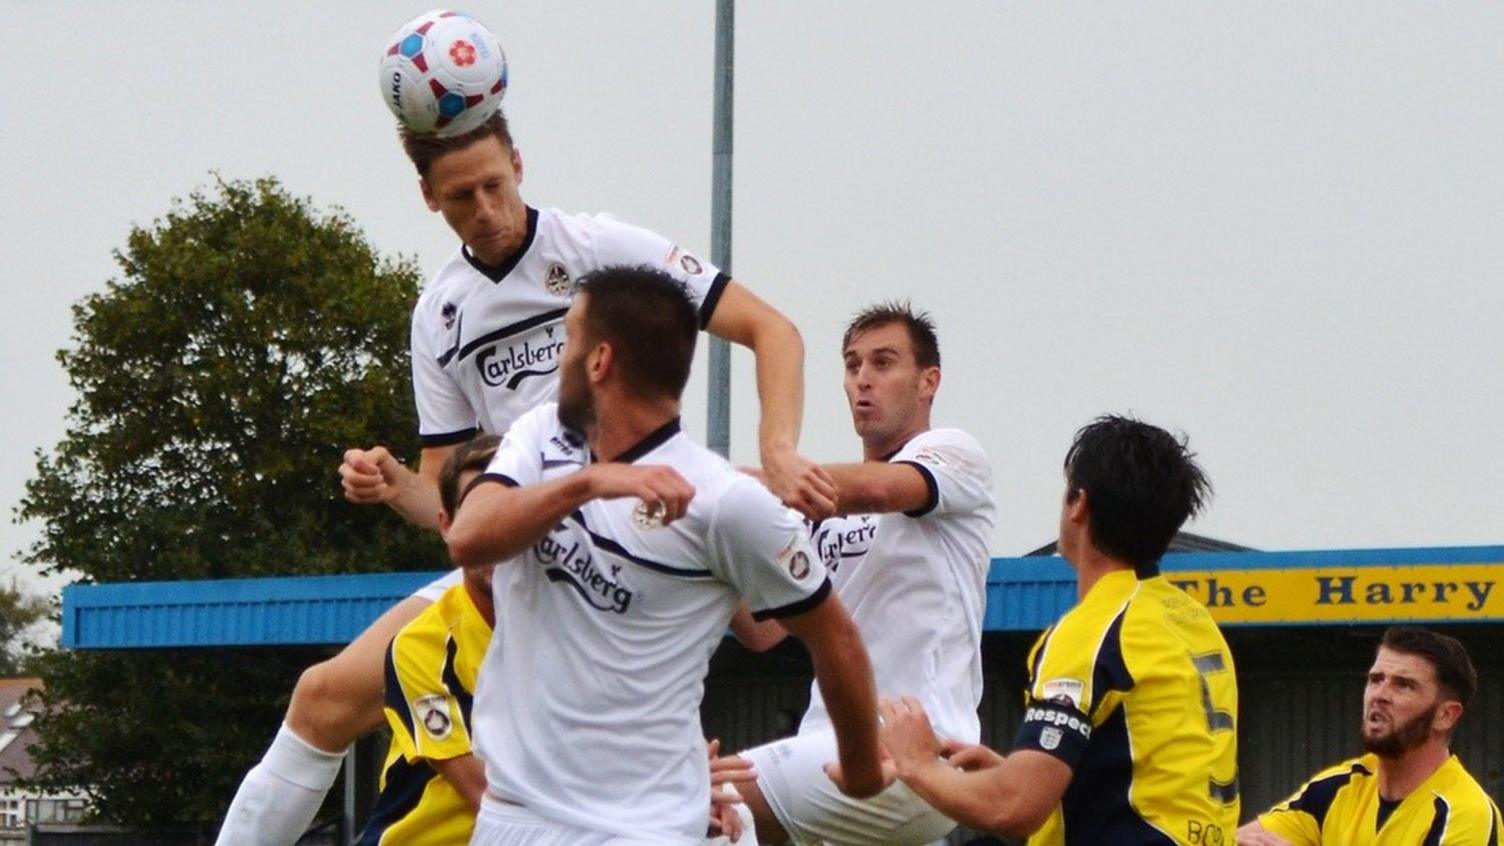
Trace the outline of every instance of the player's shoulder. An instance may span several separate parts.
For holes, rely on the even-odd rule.
[[[445,305],[469,290],[481,277],[465,256],[463,246],[455,250],[429,279],[420,292],[415,312],[421,314],[431,312],[436,314],[443,309]]]
[[[706,515],[717,531],[737,534],[755,533],[776,528],[780,530],[794,524],[803,525],[802,518],[797,518],[761,481],[737,470],[728,463],[697,479],[689,479],[696,487],[696,499],[705,496]]]
[[[1371,753],[1342,760],[1329,765],[1311,774],[1306,780],[1299,794],[1312,787],[1327,788],[1333,791],[1362,780],[1375,777],[1378,769],[1377,757]]]
[[[990,482],[991,474],[990,460],[980,442],[967,431],[956,428],[937,428],[924,431],[910,439],[890,460],[899,462],[908,461],[940,468],[946,468],[976,477],[985,482]]]
[[[1110,572],[1100,577],[1083,598],[1063,616],[1057,626],[1057,634],[1063,634],[1065,630],[1086,628],[1103,629],[1126,615],[1135,600],[1140,599],[1143,584],[1132,570],[1125,569]]]
[[[446,626],[455,627],[473,613],[479,613],[463,581],[446,590],[427,611],[434,611],[444,621]]]
[[[589,453],[584,441],[580,436],[566,428],[559,419],[556,402],[549,400],[522,412],[501,435],[501,451],[541,449],[546,445],[555,445],[557,451],[563,453],[560,457],[582,462]]]
[[[1177,673],[1192,671],[1185,659],[1187,647],[1195,654],[1221,653],[1223,663],[1232,661],[1231,651],[1209,610],[1192,596],[1160,575],[1134,580],[1132,592],[1123,601],[1119,637],[1122,651],[1131,663],[1145,671]]]
[[[662,267],[672,264],[680,252],[668,238],[643,226],[631,223],[607,212],[565,214],[560,212],[548,228],[550,238],[557,246],[576,253],[586,260],[602,266],[623,264]],[[690,261],[699,262],[691,257]]]
[[[661,454],[655,457],[655,463],[668,463],[696,488],[696,499],[703,497],[707,502],[719,502],[733,486],[739,486],[743,481],[750,482],[756,487],[760,487],[757,482],[739,471],[724,457],[687,436],[682,434],[665,445]]]
[[[975,437],[965,430],[953,427],[939,427],[926,430],[913,437],[900,452],[930,448],[942,447],[969,452],[985,457],[985,451],[980,442]]]
[[[1181,630],[1197,630],[1219,632],[1214,619],[1205,605],[1198,601],[1162,574],[1138,579],[1128,603],[1131,623],[1161,631],[1166,624],[1172,625]],[[1154,640],[1165,641],[1165,638],[1155,636]]]
[[[456,601],[468,601],[463,583],[449,588],[436,600],[401,628],[393,638],[389,648],[395,653],[412,656],[443,651],[454,619],[459,611]]]
[[[1337,762],[1314,773],[1290,795],[1259,816],[1259,822],[1274,833],[1291,840],[1318,837],[1334,807],[1342,816],[1364,803],[1367,790],[1376,789],[1373,777],[1377,770],[1374,756],[1366,755]],[[1310,824],[1299,822],[1301,816],[1310,817]]]
[[[555,208],[540,208],[538,220],[539,232],[549,238],[571,240],[588,243],[603,233],[609,234],[624,230],[629,231],[641,229],[608,212],[568,212]]]
[[[1456,807],[1464,808],[1475,813],[1491,815],[1495,813],[1495,807],[1490,796],[1477,780],[1465,767],[1456,755],[1452,755],[1442,766],[1435,789]]]
[[[525,427],[528,431],[547,432],[562,432],[566,430],[559,418],[557,401],[547,401],[539,404],[519,415],[508,430],[508,434],[514,430]]]
[[[1065,613],[1040,640],[1040,651],[1042,659],[1057,660],[1066,656],[1095,659],[1115,622],[1124,611],[1124,604],[1101,601],[1093,602],[1083,601]]]

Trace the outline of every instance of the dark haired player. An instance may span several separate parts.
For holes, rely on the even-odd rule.
[[[870,666],[857,628],[832,588],[797,513],[783,506],[767,489],[682,433],[678,413],[697,335],[696,311],[676,280],[651,269],[610,268],[588,275],[567,314],[558,403],[541,406],[515,421],[485,476],[473,487],[447,537],[452,558],[466,568],[497,562],[493,590],[502,614],[482,671],[473,713],[477,752],[486,764],[488,786],[472,843],[547,846],[700,842],[711,792],[698,713],[708,661],[740,600],[760,614],[779,619],[809,647],[853,795],[873,795],[882,784],[876,744],[876,700]]]
[[[1176,531],[1202,505],[1210,486],[1183,442],[1163,430],[1135,420],[1108,415],[1079,430],[1065,460],[1066,489],[1061,508],[1059,550],[1077,573],[1078,604],[1041,635],[1029,658],[1031,675],[1024,718],[1013,752],[1005,757],[980,745],[937,740],[922,704],[911,697],[884,701],[882,738],[898,777],[939,810],[967,826],[1037,844],[1213,844],[1231,841],[1238,817],[1236,741],[1237,688],[1229,649],[1206,609],[1158,574],[1158,562]]]
[[[1320,771],[1291,797],[1237,831],[1239,846],[1498,846],[1504,821],[1490,797],[1450,751],[1450,740],[1477,687],[1477,674],[1462,644],[1449,636],[1413,627],[1397,627],[1386,630],[1368,674],[1363,699],[1362,741],[1367,754]]]

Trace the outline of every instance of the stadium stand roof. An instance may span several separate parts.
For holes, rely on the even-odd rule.
[[[1335,625],[1401,621],[1504,622],[1504,589],[1493,590],[1504,577],[1504,546],[1361,550],[1172,552],[1161,562],[1165,574],[1211,607],[1223,625]],[[386,609],[435,577],[431,572],[170,582],[148,582],[68,586],[63,593],[63,646],[84,649],[341,644],[349,641]],[[992,632],[1028,632],[1043,629],[1075,602],[1074,572],[1059,556],[1035,555],[991,560],[984,628]]]
[[[1218,539],[1186,532],[1178,532],[1172,539],[1168,552],[1232,552],[1253,551],[1253,548]],[[1026,553],[1026,557],[1053,555],[1057,554],[1057,540]]]

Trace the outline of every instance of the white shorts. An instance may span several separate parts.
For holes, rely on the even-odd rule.
[[[757,773],[759,789],[785,830],[797,846],[811,846],[822,843],[839,846],[881,843],[897,846],[916,846],[942,840],[957,824],[928,805],[904,783],[898,781],[873,798],[859,800],[843,795],[822,769],[825,764],[839,759],[833,731],[827,729],[780,740],[739,753],[753,762]]]
[[[463,578],[463,570],[457,568],[416,591],[413,596],[425,599],[431,603],[436,601],[450,588],[461,583]]]
[[[483,797],[471,841],[471,846],[665,846],[666,841],[660,839],[627,837],[594,831],[548,820],[522,806],[498,801],[488,794]]]

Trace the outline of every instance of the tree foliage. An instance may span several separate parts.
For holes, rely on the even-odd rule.
[[[35,627],[48,617],[50,609],[49,602],[44,598],[27,593],[13,577],[8,585],[0,585],[0,676],[15,676],[23,673],[28,641]]]
[[[132,230],[116,258],[122,275],[75,305],[73,345],[57,354],[77,394],[65,436],[50,454],[38,453],[36,476],[28,483],[19,516],[42,522],[42,538],[27,552],[27,561],[47,571],[78,572],[89,582],[359,572],[441,565],[439,545],[385,509],[352,507],[341,497],[336,470],[345,447],[381,442],[408,456],[417,452],[407,353],[407,322],[420,282],[412,262],[379,257],[346,214],[317,211],[270,179],[251,182],[222,180],[175,203],[165,218]],[[49,716],[39,721],[39,786],[86,790],[106,819],[133,824],[199,823],[217,819],[240,777],[268,741],[307,653],[182,650],[128,653],[57,652],[38,659]]]

